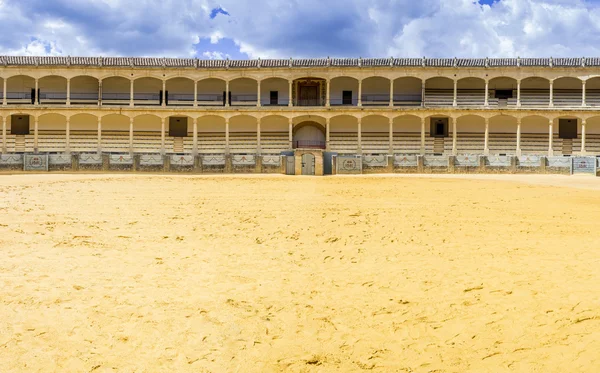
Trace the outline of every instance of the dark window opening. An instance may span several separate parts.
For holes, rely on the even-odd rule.
[[[30,135],[30,117],[27,115],[11,115],[11,128],[10,133],[14,135]]]
[[[495,93],[495,98],[500,99],[508,99],[513,98],[513,90],[496,90]]]
[[[577,139],[578,135],[577,134],[577,119],[559,119],[559,137],[562,139]]]
[[[345,105],[352,105],[352,91],[343,91],[342,94],[342,104]]]
[[[188,137],[187,126],[187,117],[169,117],[169,137]]]
[[[447,137],[448,135],[448,118],[431,118],[430,129],[430,135],[433,137]]]
[[[270,105],[278,105],[278,91],[270,91]]]

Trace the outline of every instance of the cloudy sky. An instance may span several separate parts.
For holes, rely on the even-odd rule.
[[[540,57],[544,56],[567,57],[600,56],[600,0],[0,0],[0,54],[23,55],[122,56],[186,57],[243,59],[248,58],[357,57]]]

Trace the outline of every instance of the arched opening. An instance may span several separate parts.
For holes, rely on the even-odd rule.
[[[586,80],[586,106],[600,106],[600,77],[596,77]]]
[[[109,114],[103,116],[101,119],[101,147],[103,152],[130,152],[130,136],[129,132],[130,126],[130,117],[120,114]]]
[[[390,120],[386,117],[379,115],[369,115],[361,118],[361,145],[363,153],[370,154],[385,154],[389,152],[390,144],[389,130]]]
[[[261,119],[261,150],[263,154],[280,154],[281,152],[289,149],[289,120],[285,117],[277,115],[269,115]]]
[[[166,88],[165,97],[166,105],[177,106],[193,106],[194,102],[194,82],[192,79],[180,77],[169,79],[166,82]]]
[[[117,76],[109,77],[102,80],[102,105],[129,105],[130,101],[130,94],[131,80],[123,77]]]
[[[235,154],[253,154],[257,152],[258,145],[257,140],[257,118],[247,115],[237,115],[229,119],[229,135],[230,153]]]
[[[66,117],[63,115],[51,113],[38,116],[38,151],[43,152],[62,152],[66,150]]]
[[[594,116],[586,120],[585,150],[587,154],[597,155],[596,156],[600,155],[600,116]],[[581,151],[581,141],[579,141],[579,147],[578,151]],[[580,127],[580,134],[581,132],[581,125]]]
[[[221,154],[225,152],[226,148],[226,139],[225,135],[226,127],[226,120],[222,117],[214,115],[204,115],[197,118],[198,144],[198,152],[202,154]]]
[[[230,106],[256,106],[258,97],[257,96],[258,84],[256,80],[249,78],[237,78],[229,82],[230,96]]]
[[[509,77],[497,77],[490,80],[488,84],[489,95],[488,102],[489,106],[510,107],[514,107],[517,103],[517,80]]]
[[[482,154],[485,146],[485,118],[475,115],[465,115],[456,119],[457,141],[456,149],[459,154]]]
[[[7,99],[7,104],[34,104],[37,96],[37,92],[35,92],[35,79],[32,77],[24,75],[17,75],[19,76],[14,76],[7,79],[7,91],[6,95]]]
[[[199,106],[225,106],[225,97],[226,83],[224,80],[216,78],[207,78],[209,79],[204,79],[197,82],[197,93],[198,91],[197,100]]]
[[[157,153],[161,151],[161,144],[162,140],[161,138],[162,122],[161,118],[155,115],[144,114],[134,117],[133,122],[133,151],[141,153]],[[171,142],[171,150],[172,148],[172,140]]]
[[[293,81],[293,87],[292,98],[294,106],[324,106],[325,104],[327,83],[325,79],[313,77],[303,77]]]
[[[358,81],[356,78],[348,77],[337,77],[330,80],[330,106],[356,106],[358,103]]]
[[[522,118],[521,125],[521,148],[522,154],[533,154],[542,155],[547,154],[549,146],[549,119],[541,116],[534,115]],[[552,137],[558,137],[558,125],[553,125],[553,133],[557,135]],[[554,145],[558,145],[557,141],[553,141]]]
[[[162,80],[156,78],[148,77],[142,77],[144,78],[139,78],[134,81],[134,105],[149,106],[156,106],[162,104],[163,96],[162,87],[163,89],[163,84]]]
[[[330,149],[341,154],[355,154],[359,151],[358,136],[358,119],[349,115],[341,115],[330,118]]]
[[[485,101],[485,79],[470,77],[468,78],[459,79],[457,83],[457,104],[460,106],[480,106],[484,105]]]
[[[413,115],[404,115],[393,118],[393,150],[395,154],[418,154],[421,150],[421,118]],[[433,153],[433,145],[432,140],[428,135],[429,130],[427,126],[425,127],[426,135],[425,139],[426,141],[425,148],[426,152]]]
[[[386,78],[380,77],[370,77],[362,80],[362,95],[361,100],[363,106],[388,106],[390,102],[390,80]]]
[[[454,82],[452,79],[445,77],[436,77],[425,80],[425,105],[431,107],[448,106],[452,106],[454,101]]]
[[[287,106],[289,102],[289,86],[288,80],[281,78],[269,78],[261,81],[261,94],[260,101],[262,106]]]
[[[549,80],[541,77],[532,77],[521,80],[521,105],[529,107],[546,107],[549,105],[550,85]]]
[[[413,77],[402,77],[394,80],[394,89],[393,96],[394,106],[421,106],[423,99],[422,94],[423,82],[421,79]]]
[[[517,118],[507,115],[498,115],[489,119],[489,141],[488,146],[490,155],[514,155],[516,152],[516,148]]]
[[[323,127],[320,123],[312,121],[304,121],[294,126],[293,135],[293,148],[296,149],[306,148],[315,149],[325,149],[326,145],[326,138]]]
[[[67,100],[67,80],[65,77],[57,76],[51,75],[53,76],[47,76],[40,78],[38,82],[39,92],[39,102],[42,104],[65,104]]]
[[[90,114],[76,114],[70,117],[70,150],[76,152],[94,152],[98,150],[98,117]]]
[[[555,106],[563,107],[568,106],[582,106],[582,95],[583,89],[582,82],[580,79],[569,77],[563,77],[555,80],[553,84],[553,102]]]
[[[70,100],[71,104],[98,104],[99,83],[98,79],[90,76],[75,76],[70,81]]]

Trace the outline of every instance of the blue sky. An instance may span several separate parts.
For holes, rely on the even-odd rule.
[[[600,1],[587,0],[260,0],[0,0],[0,54],[23,55],[138,56],[218,58],[244,59],[249,58],[365,57],[483,57],[600,56]]]

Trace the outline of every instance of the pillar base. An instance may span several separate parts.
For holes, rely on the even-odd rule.
[[[194,161],[193,172],[196,173],[203,173],[202,162],[201,156],[197,155],[194,155]]]
[[[225,173],[232,173],[233,171],[232,157],[231,154],[226,154],[225,157]]]
[[[420,173],[424,173],[424,167],[425,169],[424,162],[424,156],[422,155],[418,155],[417,158],[417,172]]]
[[[109,171],[110,165],[110,158],[109,154],[102,154],[102,170],[105,171]]]
[[[450,155],[452,156],[448,156],[448,172],[451,173],[455,173],[456,170],[455,165],[456,156],[454,155]]]
[[[517,156],[511,156],[510,159],[510,170],[512,173],[516,173],[517,169]]]
[[[540,172],[542,173],[546,173],[547,158],[543,156],[541,157],[540,158]]]
[[[133,157],[133,162],[132,171],[136,172],[140,170],[140,161],[141,155],[138,154],[134,154]]]
[[[78,171],[79,169],[79,154],[72,154],[71,157],[71,167],[72,171]]]
[[[170,172],[171,167],[170,160],[171,162],[171,157],[163,155],[163,171],[166,172]]]

